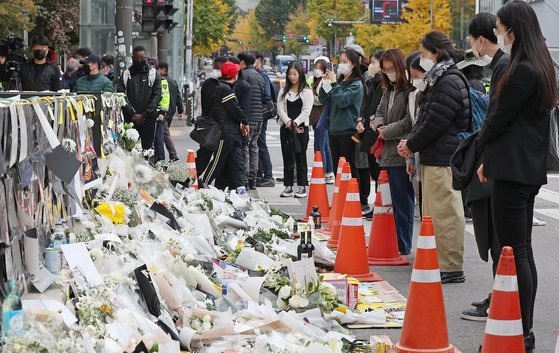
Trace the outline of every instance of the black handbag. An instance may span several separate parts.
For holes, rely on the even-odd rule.
[[[289,129],[290,133],[289,139],[285,142],[284,148],[287,153],[291,153],[294,155],[301,152],[301,146],[299,140],[295,131],[291,129]]]
[[[215,107],[217,94],[220,90],[218,86],[215,92],[210,114],[214,116],[200,116],[194,119],[194,128],[190,134],[191,138],[205,148],[213,152],[217,151],[222,133],[221,128],[219,123],[212,113]]]
[[[268,101],[263,104],[263,118],[264,120],[268,120],[276,117],[277,113],[277,109],[276,104],[272,101]]]

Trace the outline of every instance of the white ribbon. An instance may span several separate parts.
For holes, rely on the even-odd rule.
[[[48,121],[43,111],[38,103],[34,103],[33,106],[38,118],[42,128],[52,149],[54,149],[61,144]]]

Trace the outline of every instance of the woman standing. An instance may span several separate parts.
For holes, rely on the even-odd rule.
[[[314,131],[314,150],[321,152],[324,164],[325,180],[326,184],[333,184],[335,181],[335,177],[333,171],[333,166],[328,133],[329,133],[328,114],[329,111],[327,107],[321,103],[318,97],[319,91],[323,84],[322,77],[327,70],[329,61],[327,57],[320,57],[315,60],[313,74],[308,81],[309,84],[312,88],[314,100],[313,101],[313,107],[309,119]]]
[[[336,74],[328,69],[323,77],[324,83],[319,91],[319,100],[325,105],[329,105],[330,133],[330,143],[333,162],[333,171],[337,171],[339,158],[342,156],[348,161],[351,167],[352,177],[357,177],[357,170],[355,162],[355,142],[351,139],[356,130],[356,122],[359,115],[363,93],[362,73],[361,73],[359,60],[360,56],[356,51],[349,49],[342,52],[340,56],[340,63],[338,66],[338,71],[341,75],[337,82],[336,79]]]
[[[378,138],[384,140],[384,145],[379,163],[381,168],[388,172],[390,189],[394,210],[399,252],[403,255],[407,255],[411,252],[413,231],[414,197],[413,186],[406,171],[406,159],[399,155],[397,149],[399,141],[407,136],[411,130],[412,124],[408,109],[408,97],[410,86],[406,73],[405,57],[399,49],[389,49],[382,56],[380,62],[382,73],[381,83],[384,93],[375,115],[374,124],[374,129],[378,134]]]
[[[282,125],[280,129],[280,136],[284,168],[284,184],[285,188],[280,197],[290,197],[303,198],[307,196],[306,187],[308,184],[308,178],[307,159],[306,152],[309,140],[309,117],[313,104],[313,96],[312,91],[308,86],[306,82],[303,67],[300,62],[294,61],[288,65],[286,84],[278,98],[278,115]],[[299,187],[295,193],[293,192],[294,178],[295,168],[297,175],[297,183]]]
[[[425,80],[428,84],[417,122],[406,140],[402,140],[398,148],[400,156],[409,157],[416,152],[420,153],[423,203],[423,215],[432,216],[436,235],[437,249],[442,283],[461,283],[465,281],[463,270],[464,236],[465,224],[461,193],[452,188],[452,174],[450,166],[450,159],[459,144],[458,133],[470,128],[470,104],[467,80],[454,64],[461,60],[463,55],[455,49],[450,39],[441,32],[435,31],[427,34],[419,43],[420,66],[426,71]]]
[[[478,171],[480,182],[493,179],[492,208],[495,230],[500,246],[509,246],[513,248],[517,272],[525,346],[527,352],[532,352],[535,346],[534,335],[532,331],[534,305],[537,286],[537,274],[531,242],[534,200],[541,186],[547,183],[546,170],[546,160],[548,153],[549,113],[557,103],[557,87],[554,78],[554,67],[534,10],[524,1],[510,1],[497,12],[497,38],[502,50],[511,54],[509,63],[498,85],[494,99],[495,108],[491,110],[485,121],[479,136],[478,145],[483,151],[482,164]]]

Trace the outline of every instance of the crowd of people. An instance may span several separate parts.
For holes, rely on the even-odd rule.
[[[421,215],[432,217],[436,233],[437,250],[442,283],[463,283],[466,279],[463,269],[465,218],[472,218],[481,259],[488,261],[491,256],[494,275],[502,246],[511,246],[514,250],[518,278],[523,328],[527,353],[534,349],[533,312],[537,283],[537,274],[531,244],[534,200],[541,186],[546,183],[546,158],[548,153],[549,113],[559,103],[554,67],[536,16],[531,7],[523,1],[509,1],[496,14],[479,13],[471,20],[467,40],[470,49],[465,52],[457,49],[445,34],[433,30],[418,42],[418,50],[407,57],[397,48],[379,51],[368,57],[360,46],[352,44],[342,49],[336,71],[328,57],[316,58],[311,77],[306,79],[302,64],[295,60],[288,65],[285,85],[278,92],[261,69],[260,54],[242,52],[236,57],[219,57],[215,59],[212,75],[202,86],[202,115],[216,117],[223,128],[222,141],[217,151],[198,149],[197,170],[205,185],[215,180],[218,187],[236,189],[241,196],[254,187],[274,185],[265,137],[267,123],[279,123],[283,166],[283,197],[306,197],[308,182],[307,150],[309,142],[309,128],[314,130],[314,151],[322,151],[326,183],[333,183],[340,156],[350,163],[352,177],[358,178],[363,217],[372,217],[371,207],[368,203],[372,179],[377,181],[380,169],[387,171],[394,210],[399,252],[407,256],[412,250],[414,207],[417,197]],[[462,318],[470,320],[486,320],[490,296],[462,312]],[[277,114],[262,116],[274,102]],[[483,73],[489,70],[491,78],[483,82]]]

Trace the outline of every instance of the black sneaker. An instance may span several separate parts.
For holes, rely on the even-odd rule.
[[[272,177],[271,179],[266,179],[259,181],[256,182],[256,187],[273,187],[275,186],[275,182]]]
[[[463,271],[458,271],[454,272],[441,272],[441,284],[458,283],[464,283],[465,281],[465,277]]]
[[[462,319],[472,321],[486,321],[488,316],[487,309],[488,311],[489,306],[487,305],[469,309],[462,311],[461,316]]]
[[[307,197],[307,194],[305,186],[299,186],[296,192],[295,193],[294,197],[297,198],[303,198]]]
[[[248,187],[248,189],[252,190],[256,190],[256,188],[255,181],[253,180],[249,180]]]
[[[485,299],[481,301],[476,302],[472,302],[471,305],[477,308],[482,306],[486,306],[488,308],[490,304],[491,296],[491,292],[488,297]]]
[[[528,335],[524,336],[525,348],[526,353],[531,353],[534,351],[535,347],[535,337],[533,332],[530,332]]]
[[[373,218],[374,208],[369,211],[369,212],[362,214],[363,219],[370,221],[372,221]]]
[[[289,197],[293,197],[294,195],[293,190],[291,186],[286,186],[282,193],[281,192],[280,197],[284,198]]]

